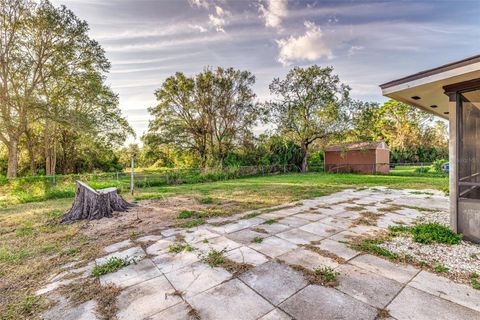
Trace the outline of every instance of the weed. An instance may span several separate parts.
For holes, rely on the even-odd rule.
[[[195,211],[187,210],[181,210],[179,213],[179,214],[177,218],[180,219],[187,219],[192,217],[195,213]]]
[[[478,259],[478,255],[475,253],[471,253],[470,256],[471,259]]]
[[[210,197],[205,197],[203,198],[198,198],[196,199],[199,203],[204,204],[212,204],[214,203],[214,199]]]
[[[313,269],[308,269],[300,265],[288,265],[293,269],[297,271],[302,273],[304,277],[308,282],[308,283],[330,287],[336,287],[339,283],[337,277],[340,273],[334,272],[332,268],[326,267],[317,268]]]
[[[180,226],[186,228],[190,228],[205,224],[205,220],[201,218],[197,219],[196,219],[180,224]]]
[[[264,220],[263,224],[270,225],[274,224],[275,223],[279,221],[276,219],[269,219],[265,221]]]
[[[369,252],[378,255],[386,257],[393,260],[397,260],[399,257],[397,254],[379,246],[381,244],[385,241],[381,239],[365,239],[358,242],[350,244],[352,248],[361,251]]]
[[[433,268],[435,271],[442,272],[448,272],[449,270],[449,268],[443,265],[439,264],[437,265]]]
[[[360,212],[360,217],[356,219],[352,222],[352,226],[355,226],[360,224],[364,225],[373,226],[377,225],[377,222],[379,215],[376,214],[368,211],[362,211],[364,212]]]
[[[225,258],[223,255],[225,251],[225,249],[218,251],[214,249],[211,249],[208,253],[206,257],[202,258],[202,261],[208,264],[212,268],[222,264],[225,262]]]
[[[130,258],[128,257],[124,258],[114,257],[110,257],[104,264],[100,265],[95,265],[95,266],[91,273],[92,276],[97,278],[105,274],[114,272],[124,267],[137,262],[136,257]]]
[[[434,193],[421,191],[412,191],[408,193],[411,193],[409,194],[420,195],[434,195]]]
[[[379,319],[377,320],[384,319],[390,319],[392,318],[388,309],[382,308],[384,309],[378,309],[377,315],[375,319]]]
[[[478,277],[479,279],[479,275],[477,273],[473,272],[474,273],[471,273],[469,278],[470,280],[471,287],[474,289],[480,290],[480,283]]]
[[[16,232],[16,236],[18,237],[22,237],[31,236],[33,233],[33,227],[31,222],[29,221],[24,221],[21,226],[17,228]]]
[[[262,237],[257,236],[253,238],[252,242],[257,243],[262,243],[264,238]]]
[[[329,251],[325,250],[322,249],[314,245],[315,243],[313,240],[310,244],[304,245],[302,246],[305,248],[322,256],[329,258],[336,261],[341,264],[345,263],[347,261],[341,257]]]
[[[203,239],[202,242],[206,244],[210,242],[209,241],[208,239]]]
[[[35,313],[36,309],[38,309],[42,307],[43,303],[42,298],[39,296],[33,296],[29,295],[24,297],[23,297],[19,304],[19,310],[22,315],[27,316],[31,316]]]
[[[137,239],[138,238],[138,234],[135,230],[131,230],[129,233],[129,238],[133,240]]]
[[[396,225],[394,226],[388,226],[389,235],[393,236],[394,237],[406,235],[411,233],[411,227],[402,225]]]
[[[185,251],[190,252],[195,250],[191,245],[183,243],[174,243],[169,246],[169,252],[174,253],[179,253]]]
[[[253,212],[246,214],[239,218],[242,219],[246,219],[253,218],[261,214],[259,213],[261,212]]]
[[[429,223],[425,224],[421,224],[414,226],[411,230],[412,235],[415,242],[426,244],[429,244],[433,242],[447,244],[457,244],[461,242],[461,237],[448,228],[444,226],[437,223]]]

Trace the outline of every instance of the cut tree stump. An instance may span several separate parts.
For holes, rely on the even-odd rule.
[[[118,193],[116,187],[103,189],[95,190],[86,184],[80,181],[76,181],[76,194],[74,202],[70,210],[66,212],[62,218],[62,223],[65,223],[77,220],[91,220],[100,219],[104,217],[112,217],[113,210],[123,212],[134,205],[125,201]]]

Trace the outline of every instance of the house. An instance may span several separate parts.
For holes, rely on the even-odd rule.
[[[385,142],[381,141],[377,142],[355,142],[333,145],[326,148],[325,153],[325,172],[346,173],[354,173],[375,174],[380,173],[385,174],[389,174],[389,149]]]
[[[421,72],[380,85],[383,95],[419,108],[448,120],[450,141],[449,150],[450,199],[450,223],[453,230],[464,235],[464,238],[480,243],[480,54],[466,59]]]

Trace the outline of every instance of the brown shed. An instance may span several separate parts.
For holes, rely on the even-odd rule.
[[[375,174],[377,173],[388,174],[390,169],[389,160],[389,149],[385,142],[381,141],[376,142],[355,142],[333,145],[326,148],[325,153],[325,172],[346,173],[354,173]]]

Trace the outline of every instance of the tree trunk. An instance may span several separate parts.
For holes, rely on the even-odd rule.
[[[50,176],[55,175],[56,165],[56,157],[55,142],[53,137],[52,139],[52,135],[55,134],[55,125],[53,128],[53,133],[51,133],[51,123],[47,120],[45,124],[44,135],[44,139],[45,161],[45,175]]]
[[[8,147],[8,157],[7,178],[9,179],[15,178],[17,177],[18,165],[18,139],[11,137]]]
[[[35,158],[34,147],[31,134],[29,130],[27,130],[26,133],[26,144],[28,152],[29,157],[29,161],[31,174],[32,176],[36,176],[37,172],[36,164],[35,162]]]
[[[308,145],[306,142],[302,142],[301,144],[302,160],[301,171],[304,173],[308,172]]]
[[[66,212],[62,218],[62,223],[71,222],[77,220],[91,220],[100,219],[104,217],[112,217],[113,211],[123,212],[133,205],[125,201],[117,192],[117,188],[110,188],[95,190],[81,181],[76,181],[76,196],[73,204],[70,210]]]

